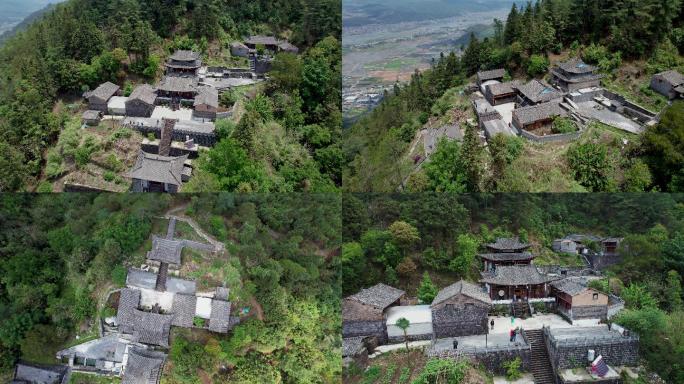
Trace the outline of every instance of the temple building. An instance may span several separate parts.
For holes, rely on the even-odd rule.
[[[191,172],[191,168],[185,165],[188,155],[174,157],[157,155],[140,151],[136,163],[128,175],[133,181],[131,189],[134,192],[160,192],[177,193],[182,183],[189,180]]]
[[[180,50],[174,52],[165,63],[166,70],[166,74],[172,76],[197,76],[199,70],[202,65],[202,62],[200,58],[200,54],[196,52],[187,50]]]
[[[484,284],[489,295],[492,300],[513,300],[515,301],[549,297],[550,293],[550,288],[549,283],[560,278],[555,276],[543,274],[533,265],[503,265],[499,266],[493,271],[489,271],[481,272],[481,277],[480,282]]]
[[[485,245],[488,252],[477,255],[484,261],[484,271],[494,271],[498,266],[513,265],[529,265],[535,256],[529,250],[530,244],[520,242],[518,238],[498,238],[496,242]]]
[[[580,58],[574,58],[565,62],[559,63],[558,66],[551,69],[552,82],[557,85],[566,92],[573,92],[580,89],[595,87],[599,87],[602,75],[596,73],[597,67],[584,63]]]

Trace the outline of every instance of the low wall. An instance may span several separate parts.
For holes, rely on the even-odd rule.
[[[373,336],[377,338],[379,344],[385,344],[387,341],[387,334],[384,320],[378,320],[376,321],[343,321],[342,326],[342,332],[343,338],[362,336]]]
[[[588,366],[587,356],[588,350],[595,350],[595,356],[602,355],[607,364],[613,366],[634,366],[638,365],[639,352],[639,340],[637,336],[631,336],[616,338],[592,338],[568,340],[555,341],[550,337],[548,328],[544,328],[544,338],[551,363],[556,373],[561,369],[568,369],[584,367]]]
[[[114,193],[115,191],[108,190],[90,186],[80,184],[64,182],[64,192],[109,192]]]
[[[518,130],[522,136],[532,141],[540,143],[566,143],[578,139],[581,135],[583,131],[579,131],[565,134],[558,134],[542,136],[539,136],[532,133],[523,129],[518,129]]]
[[[640,122],[644,123],[653,120],[656,116],[655,112],[650,111],[643,107],[628,100],[621,95],[612,92],[608,90],[604,90],[603,96],[611,100],[617,101],[622,104],[625,108],[624,114],[633,117],[637,118]]]
[[[503,366],[504,363],[514,360],[516,358],[520,358],[522,363],[520,369],[522,371],[530,371],[532,359],[531,356],[531,348],[528,344],[524,346],[515,346],[496,348],[471,349],[465,350],[451,350],[437,351],[430,349],[426,352],[426,356],[434,358],[459,360],[464,358],[483,365],[487,371],[497,375],[505,375],[506,370]]]

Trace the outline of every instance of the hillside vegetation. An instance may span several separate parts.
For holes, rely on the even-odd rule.
[[[545,0],[527,3],[521,10],[514,4],[506,21],[495,20],[493,36],[481,40],[472,35],[469,43],[458,51],[441,55],[427,71],[415,73],[407,84],[395,86],[378,107],[347,130],[344,135],[344,153],[346,164],[343,171],[344,189],[350,191],[395,191],[401,188],[412,192],[429,191],[516,191],[520,192],[549,191],[678,191],[684,162],[678,150],[682,145],[682,125],[677,123],[682,117],[683,107],[681,102],[668,107],[665,99],[648,88],[651,74],[670,69],[684,70],[684,7],[680,0],[618,1]],[[467,126],[463,119],[452,119],[446,123],[460,124],[466,133],[462,143],[440,143],[429,164],[417,169],[407,151],[415,141],[416,133],[432,118],[442,119],[450,109],[469,108],[466,97],[445,102],[455,92],[462,93],[466,83],[480,70],[506,68],[510,77],[525,79],[545,77],[551,64],[578,55],[606,75],[604,85],[657,112],[665,110],[660,123],[639,136],[627,137],[627,144],[596,139],[591,132],[604,131],[606,127],[591,130],[580,141],[553,153],[555,157],[525,156],[538,151],[537,145],[515,138],[498,138],[485,149],[479,141],[476,128]]]
[[[102,82],[111,81],[123,87],[127,83],[154,82],[159,77],[162,61],[175,49],[194,49],[201,52],[206,62],[221,63],[229,54],[229,44],[251,34],[271,34],[288,39],[301,48],[301,55],[283,54],[276,56],[271,82],[250,96],[241,121],[224,121],[217,124],[218,136],[222,141],[199,161],[197,180],[190,190],[319,191],[336,190],[340,184],[341,152],[337,144],[341,125],[340,98],[340,0],[257,1],[249,3],[225,0],[69,0],[0,47],[0,149],[4,154],[0,164],[7,171],[0,178],[0,191],[34,190],[39,180],[44,180],[45,160],[61,161],[65,155],[52,149],[60,133],[73,115],[67,109],[53,108],[57,99],[69,103],[79,100],[84,90],[92,89]],[[225,165],[217,168],[210,165],[212,158],[223,158]],[[46,175],[53,179],[61,175]]]

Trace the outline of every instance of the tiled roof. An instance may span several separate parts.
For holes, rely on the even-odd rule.
[[[342,357],[351,357],[359,355],[366,348],[363,341],[364,336],[360,336],[358,337],[344,338],[342,345]]]
[[[196,304],[197,298],[193,295],[175,294],[173,300],[171,313],[173,317],[171,325],[183,327],[192,327],[196,309]]]
[[[493,243],[486,244],[486,247],[495,250],[519,250],[529,248],[530,244],[520,242],[518,238],[497,238],[495,242]]]
[[[181,254],[184,243],[181,241],[168,239],[153,235],[152,248],[147,254],[147,258],[149,259],[172,264],[181,264]]]
[[[165,347],[169,347],[169,336],[171,324],[173,316],[168,314],[161,314],[142,311],[135,309],[132,323],[128,325],[119,324],[124,333],[128,333],[132,335],[135,342],[137,342]]]
[[[200,87],[199,92],[194,101],[194,106],[202,105],[203,104],[216,108],[218,108],[219,103],[218,100],[218,92],[215,88],[211,87]]]
[[[169,92],[196,93],[198,86],[195,78],[185,77],[165,76],[162,80],[157,87],[158,90]]]
[[[478,256],[483,259],[491,261],[495,261],[499,262],[504,261],[517,261],[530,260],[536,257],[532,253],[528,252],[502,252],[498,253],[489,253],[479,254]]]
[[[178,50],[173,53],[170,57],[171,60],[178,61],[194,61],[200,58],[200,54],[196,52],[188,50]]]
[[[163,366],[166,356],[164,353],[148,350],[131,346],[128,351],[128,359],[122,380],[122,384],[158,384],[159,382]]]
[[[134,90],[130,95],[128,101],[137,100],[142,101],[147,104],[154,105],[157,95],[156,97],[155,89],[151,86],[147,84],[137,86]]]
[[[581,284],[581,283],[574,279],[566,278],[561,280],[551,283],[552,286],[560,291],[568,294],[573,296],[582,292],[587,289],[586,285]]]
[[[517,92],[514,90],[520,85],[519,81],[515,81],[492,84],[488,85],[487,88],[492,95],[495,96],[508,94]]]
[[[364,304],[372,306],[380,309],[384,309],[396,301],[406,293],[399,289],[380,283],[367,289],[363,289],[357,293],[348,297],[348,299],[354,300]]]
[[[526,98],[530,100],[535,103],[546,102],[557,99],[562,98],[563,94],[550,86],[539,81],[535,79],[531,81],[526,84],[517,86],[518,91]]]
[[[101,118],[100,113],[102,112],[95,110],[88,110],[83,113],[82,118],[86,120],[97,120]]]
[[[280,41],[273,36],[255,35],[257,36],[252,36],[248,38],[245,42],[245,44],[256,45],[278,45]]]
[[[444,288],[438,292],[437,296],[433,299],[432,304],[433,306],[451,298],[457,294],[461,294],[491,305],[491,300],[484,289],[477,285],[461,280]]]
[[[230,302],[221,300],[213,299],[211,305],[211,315],[209,321],[209,330],[214,331],[212,332],[226,333],[229,331],[230,321]]]
[[[125,288],[120,291],[120,297],[118,306],[117,319],[117,324],[130,324],[134,319],[135,314],[134,313],[138,306],[140,301],[140,291],[136,289]]]
[[[20,362],[16,366],[14,381],[12,382],[32,384],[61,384],[69,368],[65,366],[53,366],[33,364]]]
[[[481,71],[477,73],[477,77],[480,82],[494,79],[503,78],[505,75],[505,69],[493,69],[495,70]]]
[[[552,281],[559,278],[541,274],[534,265],[514,265],[512,266],[497,266],[494,272],[481,272],[481,282],[499,285],[517,285],[540,284]]]
[[[526,125],[539,121],[549,119],[560,116],[567,116],[567,111],[561,107],[558,102],[549,102],[531,106],[515,109],[513,113],[514,120],[516,117],[519,124]]]
[[[567,72],[577,74],[582,74],[592,72],[596,70],[597,68],[591,65],[584,63],[581,59],[577,58],[573,58],[569,60],[558,64],[558,67]]]
[[[87,94],[87,99],[94,96],[106,101],[110,99],[113,95],[117,93],[120,87],[110,82],[105,82],[99,86],[91,92]]]
[[[170,157],[147,153],[141,150],[139,153],[136,163],[131,171],[129,172],[128,177],[136,179],[165,183],[178,186],[182,185],[182,175],[184,164],[188,157],[187,155],[176,157]]]

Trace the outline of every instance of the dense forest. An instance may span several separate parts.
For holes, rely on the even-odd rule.
[[[51,149],[74,112],[67,107],[86,91],[105,81],[112,81],[122,86],[129,81],[153,82],[160,74],[161,62],[175,49],[197,49],[207,60],[213,52],[227,49],[231,42],[252,34],[272,34],[285,37],[301,48],[302,55],[280,54],[275,58],[273,80],[255,94],[246,106],[245,117],[238,122],[222,121],[217,127],[220,143],[199,161],[198,178],[190,190],[327,191],[338,189],[340,183],[341,151],[337,143],[340,132],[341,9],[339,0],[298,0],[246,2],[227,0],[71,0],[57,6],[40,20],[4,43],[0,49],[0,149],[4,154],[0,164],[6,171],[0,179],[0,191],[34,190],[43,173],[58,178],[62,157],[74,155],[60,150]],[[94,149],[78,147],[79,156],[90,156]],[[50,171],[44,171],[46,161],[55,164]],[[215,167],[213,159],[222,159],[225,164]]]
[[[379,106],[344,133],[344,153],[346,165],[343,171],[344,189],[350,191],[395,191],[399,188],[412,192],[429,191],[474,192],[601,191],[621,191],[632,192],[648,190],[678,191],[683,165],[681,155],[684,106],[679,102],[668,108],[665,100],[648,88],[647,81],[652,74],[669,69],[684,70],[684,3],[679,0],[617,1],[542,0],[520,7],[514,5],[506,21],[495,20],[493,35],[481,40],[472,35],[467,45],[433,60],[431,70],[415,73],[407,84],[397,84]],[[628,96],[656,111],[665,109],[660,123],[639,137],[628,137],[629,143],[625,146],[623,136],[613,135],[603,126],[592,124],[588,133],[567,148],[563,154],[535,160],[544,164],[530,164],[523,154],[527,143],[518,138],[497,138],[485,149],[478,140],[476,128],[466,126],[462,143],[438,143],[436,152],[420,171],[412,172],[414,160],[406,154],[418,131],[429,121],[446,117],[448,110],[458,114],[471,110],[470,105],[459,97],[468,81],[479,70],[506,68],[509,78],[540,78],[547,74],[551,59],[580,55],[587,63],[596,65],[605,76],[603,84]]]
[[[537,256],[535,263],[568,265],[567,260],[551,251],[552,240],[574,233],[625,237],[620,251],[624,259],[605,274],[611,280],[602,280],[597,288],[618,294],[625,299],[627,308],[617,320],[641,335],[641,354],[647,360],[649,368],[670,382],[683,382],[684,370],[680,363],[684,360],[684,315],[682,283],[684,270],[684,196],[672,194],[465,194],[418,194],[374,195],[350,194],[343,196],[343,240],[341,264],[344,296],[379,282],[399,287],[429,303],[439,289],[461,278],[476,281],[482,267],[477,255],[483,245],[499,237],[517,236],[533,245],[532,250]]]
[[[107,291],[125,283],[126,266],[139,266],[151,245],[150,234],[165,232],[166,222],[159,219],[170,207],[182,208],[178,213],[191,217],[213,236],[226,244],[228,256],[211,260],[197,271],[199,284],[208,276],[213,281],[230,286],[233,304],[253,309],[227,336],[175,328],[164,379],[168,383],[198,383],[200,374],[214,382],[257,383],[331,383],[337,381],[341,372],[339,303],[340,291],[339,276],[333,266],[340,240],[340,197],[335,195],[249,195],[213,194],[174,196],[69,193],[56,195],[3,195],[0,201],[0,332],[0,381],[6,378],[18,357],[34,362],[53,363],[56,350],[97,337],[94,319],[102,309],[100,300]]]

